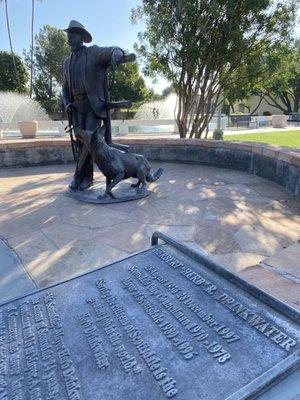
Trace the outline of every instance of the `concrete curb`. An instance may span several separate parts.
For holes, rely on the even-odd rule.
[[[284,187],[291,193],[300,196],[300,149],[249,142],[230,142],[213,140],[191,139],[171,139],[119,138],[115,141],[132,147],[133,151],[145,155],[149,160],[203,164],[226,168],[230,168],[243,171],[263,177],[275,182]],[[49,139],[7,140],[0,142],[0,167],[17,167],[68,163],[73,161],[70,143],[67,138]]]

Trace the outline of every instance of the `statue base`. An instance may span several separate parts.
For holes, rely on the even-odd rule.
[[[146,189],[140,192],[137,188],[131,188],[130,184],[120,183],[112,192],[115,197],[107,196],[104,197],[105,191],[105,185],[103,184],[83,191],[81,190],[73,190],[69,189],[65,192],[65,196],[70,197],[82,202],[98,204],[109,204],[125,202],[142,199],[150,195],[150,191]]]

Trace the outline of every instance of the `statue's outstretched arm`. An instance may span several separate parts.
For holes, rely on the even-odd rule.
[[[110,66],[115,67],[119,64],[121,59],[124,55],[125,54],[123,50],[121,48],[113,46],[111,47],[101,47],[95,46],[95,50],[96,54],[99,64],[103,66],[110,67]]]

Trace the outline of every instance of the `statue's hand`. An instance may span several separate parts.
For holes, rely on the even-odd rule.
[[[68,103],[65,109],[66,109],[67,114],[68,113],[70,112],[70,113],[76,108],[74,104],[72,103]]]
[[[117,65],[119,65],[121,60],[123,56],[123,51],[120,49],[114,49],[111,56],[111,64],[112,68],[116,68]]]

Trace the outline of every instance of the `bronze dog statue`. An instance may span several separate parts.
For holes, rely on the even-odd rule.
[[[130,186],[138,188],[139,194],[146,190],[147,182],[155,182],[162,174],[163,171],[161,167],[153,174],[151,174],[151,167],[147,159],[142,155],[131,153],[126,153],[118,149],[109,146],[104,139],[105,127],[99,127],[92,131],[87,131],[77,127],[74,127],[75,137],[86,145],[95,163],[106,178],[106,188],[104,197],[109,196],[115,198],[111,190],[121,181],[130,178],[135,178],[139,180]]]

